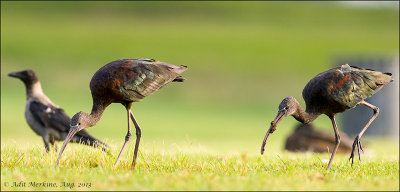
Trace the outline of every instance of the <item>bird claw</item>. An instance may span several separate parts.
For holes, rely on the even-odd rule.
[[[354,141],[353,144],[352,151],[350,156],[349,161],[351,160],[353,166],[354,160],[354,153],[356,146],[357,148],[357,152],[359,157],[359,161],[361,161],[360,150],[360,148],[362,152],[364,152],[360,141],[359,136],[357,136]]]

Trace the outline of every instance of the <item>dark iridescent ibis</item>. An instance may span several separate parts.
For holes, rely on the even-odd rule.
[[[356,147],[360,158],[360,149],[362,150],[360,139],[363,134],[371,123],[379,115],[379,108],[366,102],[365,99],[370,97],[381,89],[385,85],[393,81],[391,73],[385,73],[369,69],[365,69],[352,66],[347,64],[340,67],[333,68],[319,74],[309,81],[303,90],[302,94],[306,104],[306,110],[304,111],[296,99],[290,95],[280,102],[278,114],[272,122],[264,138],[261,149],[261,154],[263,154],[266,142],[268,138],[276,129],[278,123],[285,117],[291,115],[301,123],[308,124],[315,120],[319,115],[324,114],[330,118],[332,123],[335,135],[335,145],[329,162],[326,170],[330,169],[334,157],[340,142],[340,137],[335,118],[336,114],[346,111],[359,105],[363,105],[373,110],[373,115],[354,140],[350,157],[353,165],[354,153]]]
[[[333,133],[319,130],[315,129],[311,124],[299,124],[292,133],[288,137],[286,140],[285,147],[286,150],[296,152],[306,152],[323,153],[333,151],[334,146],[335,142],[335,136]],[[341,141],[339,146],[336,153],[347,153],[351,152],[352,148],[353,141],[347,135],[342,133],[341,136]]]
[[[122,59],[111,62],[100,68],[93,76],[90,83],[90,87],[93,103],[92,109],[90,114],[81,111],[75,114],[72,118],[70,131],[60,151],[57,161],[57,165],[66,146],[75,133],[85,128],[94,126],[100,119],[106,107],[113,103],[120,103],[127,109],[128,127],[128,131],[122,148],[115,163],[116,166],[128,143],[131,137],[131,128],[130,121],[132,120],[136,130],[136,141],[132,166],[133,169],[136,164],[136,159],[141,136],[141,129],[135,119],[131,111],[132,102],[138,102],[167,84],[172,81],[182,82],[184,79],[179,75],[188,68],[185,66],[179,66],[157,61],[153,59],[136,58],[130,59]]]
[[[64,110],[52,102],[44,93],[39,80],[34,71],[30,70],[25,70],[21,71],[8,73],[8,76],[20,79],[25,84],[27,100],[25,107],[25,118],[28,124],[34,132],[42,137],[45,145],[46,152],[50,151],[49,142],[56,150],[55,141],[65,141],[70,130],[70,118],[64,111]],[[85,130],[81,130],[72,138],[72,142],[76,143],[80,143],[92,146],[100,146],[105,151],[107,150],[108,146],[103,142],[91,135]]]

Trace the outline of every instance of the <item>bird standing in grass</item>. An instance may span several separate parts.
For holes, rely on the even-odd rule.
[[[90,83],[90,87],[93,101],[92,109],[90,114],[81,111],[74,115],[72,118],[70,131],[60,151],[57,161],[57,165],[66,146],[71,138],[79,131],[88,127],[94,126],[100,119],[106,107],[112,103],[120,103],[127,109],[128,131],[123,146],[114,165],[116,166],[131,137],[131,128],[130,121],[132,120],[136,130],[136,142],[134,151],[134,155],[131,168],[134,168],[136,164],[136,159],[141,136],[141,130],[131,111],[132,102],[138,102],[167,84],[172,81],[182,82],[184,79],[179,75],[188,68],[185,66],[179,66],[161,62],[153,59],[136,58],[130,59],[122,59],[111,62],[100,68],[93,76]]]
[[[326,170],[330,169],[334,157],[340,142],[340,137],[335,118],[336,114],[346,111],[359,105],[363,105],[373,110],[373,115],[364,127],[356,137],[353,143],[352,150],[349,160],[353,162],[355,149],[357,148],[359,158],[360,160],[360,149],[363,150],[361,145],[360,138],[372,122],[379,114],[379,108],[366,102],[365,99],[371,96],[380,90],[385,85],[393,81],[392,77],[390,73],[385,73],[368,69],[364,69],[347,65],[330,69],[319,74],[308,82],[303,90],[302,94],[306,104],[306,110],[304,111],[296,99],[291,96],[285,98],[280,104],[278,114],[272,122],[264,138],[261,149],[261,154],[263,154],[266,142],[270,134],[274,132],[278,123],[285,117],[291,115],[301,123],[308,124],[315,120],[319,115],[324,114],[330,118],[332,123],[335,135],[335,145],[329,162]]]
[[[60,107],[56,105],[43,93],[41,84],[33,70],[24,70],[22,71],[9,73],[8,76],[18,78],[25,84],[26,90],[27,102],[25,108],[25,117],[28,124],[34,132],[42,137],[45,145],[46,152],[50,151],[49,142],[57,151],[55,141],[64,141],[70,129],[70,118]],[[103,142],[94,137],[84,130],[80,130],[71,140],[75,143],[80,143],[92,146],[100,145],[105,151],[108,146]]]

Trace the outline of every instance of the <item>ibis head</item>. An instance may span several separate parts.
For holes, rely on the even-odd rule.
[[[264,138],[261,150],[261,154],[263,154],[265,148],[266,142],[270,134],[271,134],[275,131],[278,124],[281,120],[287,116],[288,116],[292,115],[296,113],[299,105],[297,101],[294,97],[290,96],[284,98],[280,104],[279,107],[278,113],[274,119],[275,120],[271,121],[270,126]]]
[[[90,125],[89,114],[88,114],[84,112],[80,111],[72,117],[70,124],[70,129],[68,134],[64,142],[60,151],[59,156],[57,160],[57,166],[59,163],[59,161],[62,154],[65,148],[70,141],[74,136],[75,134],[84,129],[91,126]]]

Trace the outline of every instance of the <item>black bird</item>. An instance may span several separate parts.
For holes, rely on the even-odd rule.
[[[340,138],[335,119],[336,114],[346,111],[359,105],[363,105],[372,109],[374,114],[354,140],[350,158],[353,165],[354,151],[356,146],[360,160],[360,149],[362,150],[360,139],[364,132],[372,122],[379,115],[379,108],[366,102],[365,99],[371,96],[380,90],[385,85],[393,81],[391,73],[385,73],[369,69],[365,69],[347,65],[330,69],[319,74],[309,81],[303,90],[302,94],[306,104],[306,110],[304,111],[296,99],[291,96],[286,97],[280,104],[278,114],[272,122],[270,127],[265,136],[263,142],[261,149],[261,154],[263,154],[266,142],[270,134],[274,132],[278,123],[285,117],[291,115],[301,123],[308,124],[315,120],[319,115],[324,114],[330,118],[335,132],[335,146],[326,170],[329,170],[335,154],[340,142]]]
[[[321,131],[316,129],[310,124],[298,124],[294,131],[290,134],[286,140],[285,147],[286,150],[296,152],[304,152],[308,151],[309,152],[322,153],[326,152],[333,151],[334,146],[335,142],[335,135],[332,133],[328,133],[325,131]],[[352,144],[353,142],[347,135],[342,133],[341,138],[341,142],[338,148],[337,153],[347,153],[351,152],[352,148]]]
[[[153,59],[136,58],[130,59],[122,59],[111,62],[100,68],[93,76],[90,83],[90,87],[93,101],[93,106],[90,114],[81,111],[74,115],[72,118],[70,131],[60,151],[57,161],[57,165],[66,146],[75,133],[88,127],[94,126],[100,119],[106,107],[113,103],[120,103],[127,109],[128,127],[128,132],[125,138],[125,141],[114,166],[116,166],[130,139],[131,135],[131,129],[130,120],[132,120],[136,130],[136,142],[134,151],[134,155],[131,167],[134,168],[136,164],[136,159],[141,136],[141,130],[131,111],[132,102],[138,102],[167,84],[172,81],[182,82],[184,79],[179,75],[188,68],[185,66],[179,66],[157,61]]]
[[[33,70],[24,70],[22,71],[8,73],[8,76],[17,78],[25,83],[27,100],[25,107],[25,118],[28,124],[34,132],[42,137],[45,145],[46,152],[50,151],[49,142],[57,151],[55,141],[64,141],[70,129],[70,117],[60,107],[56,105],[43,93],[41,84]],[[104,151],[109,147],[103,142],[94,137],[84,130],[77,133],[71,140],[75,143],[80,143],[92,146],[101,146]]]

